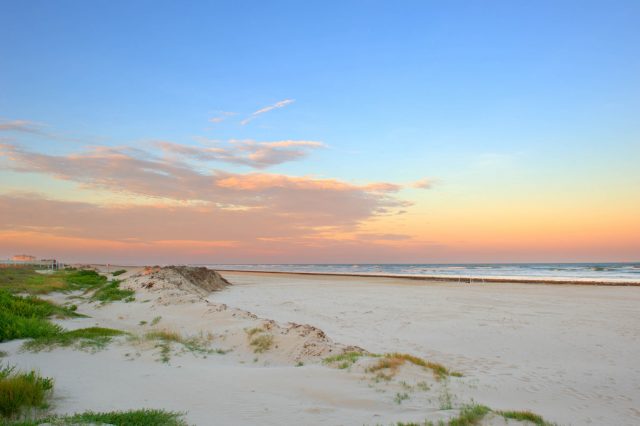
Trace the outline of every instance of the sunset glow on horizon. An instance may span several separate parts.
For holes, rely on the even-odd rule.
[[[270,3],[240,4],[68,2],[14,2],[4,6],[0,25],[0,260],[21,252],[79,262],[148,263],[407,263],[640,261],[640,29],[637,24],[639,2],[501,2],[457,4],[428,2],[386,3],[349,3],[329,11],[324,4]]]

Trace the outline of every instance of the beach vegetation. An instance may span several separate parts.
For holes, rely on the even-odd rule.
[[[114,271],[112,274],[112,276],[118,276],[123,274],[127,272],[127,270],[123,269],[119,269],[121,270]]]
[[[69,290],[86,290],[101,287],[107,283],[107,278],[104,276],[93,270],[82,269],[84,270],[77,270],[64,273],[64,278]]]
[[[483,405],[475,404],[471,404],[462,407],[458,416],[454,418],[449,420],[447,424],[449,426],[473,426],[479,424],[480,422],[491,410],[487,407]]]
[[[157,316],[153,318],[150,324],[151,326],[155,326],[156,325],[161,321],[162,317],[161,316]]]
[[[448,385],[448,381],[446,379],[441,387],[438,398],[439,400],[441,410],[449,410],[453,408],[453,398]]]
[[[75,425],[90,424],[106,424],[118,426],[187,426],[188,424],[182,419],[183,413],[151,409],[105,412],[95,412],[89,411],[72,415],[62,416],[53,415],[35,420],[19,421],[9,424],[13,426],[36,426],[46,423],[54,425],[67,425],[71,424]]]
[[[171,355],[172,344],[179,344],[183,347],[185,351],[203,355],[214,353],[224,354],[226,352],[222,350],[216,350],[210,349],[210,345],[213,340],[213,335],[209,333],[190,337],[185,337],[176,331],[168,330],[154,330],[148,332],[144,335],[144,339],[157,342],[156,347],[160,349],[160,360],[165,363],[169,363]]]
[[[512,419],[520,421],[527,421],[532,423],[538,426],[549,426],[550,424],[541,416],[530,411],[497,411],[498,414],[502,416],[506,419]]]
[[[68,347],[72,346],[76,349],[87,350],[94,352],[103,349],[117,336],[123,335],[126,333],[116,329],[97,327],[89,327],[70,331],[60,330],[52,334],[37,337],[23,344],[23,349],[33,351],[51,350],[57,347]]]
[[[56,291],[87,290],[100,287],[107,283],[107,278],[92,270],[67,269],[43,273],[39,272],[34,268],[0,268],[0,288],[8,291],[12,293],[25,293],[33,295],[42,294],[46,294]]]
[[[404,401],[410,398],[408,394],[409,393],[404,392],[402,393],[396,393],[394,400],[397,404],[401,404]]]
[[[351,366],[361,357],[366,354],[359,352],[352,351],[324,358],[323,363],[332,365],[336,365],[340,369],[345,369]]]
[[[259,327],[255,327],[253,328],[245,329],[245,331],[248,337],[250,338],[254,335],[258,333],[261,333],[265,331],[263,328]]]
[[[259,334],[259,335],[250,340],[250,344],[254,349],[254,353],[263,353],[267,351],[272,347],[274,339],[272,335],[268,334]]]
[[[135,292],[134,290],[124,289],[119,288],[121,281],[115,280],[108,283],[97,289],[94,293],[91,298],[94,300],[102,302],[103,304],[115,301],[119,301],[123,300],[126,302],[130,302],[135,300],[134,296]]]
[[[0,268],[0,288],[12,293],[45,294],[54,291],[59,291],[64,290],[68,287],[65,278],[66,273],[62,271],[49,274],[43,274],[36,271],[35,268],[28,268],[24,267],[18,268]]]
[[[389,370],[392,376],[396,374],[400,366],[408,363],[428,369],[430,369],[438,380],[451,376],[460,377],[461,373],[453,372],[451,371],[441,364],[423,359],[409,354],[397,353],[390,353],[384,355],[373,365],[366,370],[369,372],[377,372],[383,370]]]
[[[27,409],[32,410],[46,408],[47,404],[47,400],[53,388],[53,379],[43,377],[34,370],[27,372],[18,371],[12,366],[0,366],[0,414],[4,419],[12,418],[17,416]]]
[[[480,424],[487,414],[492,412],[502,416],[506,419],[516,420],[522,422],[529,422],[539,426],[553,426],[553,424],[546,421],[540,416],[529,411],[495,411],[486,406],[473,403],[463,406],[456,417],[450,419],[446,422],[442,420],[437,423],[438,426],[475,426]],[[418,423],[412,422],[408,423],[398,422],[396,426],[434,426],[433,422],[427,420],[422,423]]]
[[[0,342],[16,339],[42,337],[52,335],[60,332],[63,328],[48,321],[48,318],[52,316],[63,317],[70,317],[77,316],[73,310],[68,308],[62,307],[36,297],[32,296],[23,297],[12,294],[5,290],[0,290]]]

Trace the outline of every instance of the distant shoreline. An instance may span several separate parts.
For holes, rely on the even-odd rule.
[[[472,276],[459,277],[451,276],[426,276],[393,274],[361,273],[312,272],[285,271],[248,270],[211,268],[221,272],[226,272],[256,274],[273,274],[296,275],[319,276],[346,277],[385,278],[391,278],[423,281],[444,282],[477,283],[514,283],[527,284],[566,285],[580,285],[623,286],[636,286],[640,287],[640,281],[608,281],[594,280],[589,278],[581,279],[554,279],[550,278],[546,279],[532,278],[507,278]]]

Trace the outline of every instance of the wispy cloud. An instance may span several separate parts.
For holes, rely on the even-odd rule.
[[[252,121],[260,115],[276,109],[282,108],[296,101],[293,99],[285,99],[274,104],[267,106],[256,111],[246,118],[240,122],[241,125],[245,125]]]
[[[22,132],[26,133],[39,134],[43,134],[42,128],[41,124],[26,120],[12,120],[8,121],[0,121],[0,131]]]
[[[432,188],[434,184],[434,179],[425,178],[420,180],[419,180],[412,183],[411,184],[410,186],[417,189],[430,189]]]
[[[279,164],[304,158],[313,150],[325,147],[322,142],[314,141],[288,140],[263,142],[248,139],[244,140],[231,140],[225,143],[203,140],[203,142],[212,144],[209,146],[191,146],[162,141],[154,143],[165,152],[198,161],[214,161],[245,165],[260,169]]]
[[[236,115],[236,113],[235,112],[221,111],[217,111],[215,116],[211,117],[208,121],[212,123],[220,123],[232,116]]]

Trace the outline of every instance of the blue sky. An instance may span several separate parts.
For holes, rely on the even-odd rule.
[[[328,146],[299,161],[280,163],[269,170],[289,175],[333,178],[361,184],[375,180],[408,182],[430,177],[454,192],[474,196],[488,185],[490,194],[521,193],[543,185],[552,193],[554,184],[566,191],[590,192],[591,182],[606,182],[617,190],[634,191],[630,184],[640,182],[636,163],[640,158],[640,1],[496,1],[342,2],[2,1],[0,17],[0,119],[40,122],[57,138],[35,134],[20,134],[19,143],[35,151],[61,155],[80,151],[87,145],[147,147],[149,141],[162,140],[197,145],[197,138],[224,140],[234,139],[319,141]],[[261,115],[243,127],[239,122],[254,112],[288,98],[294,102]],[[222,111],[237,113],[219,124],[207,121]],[[417,193],[409,196],[419,203],[444,194]],[[232,164],[223,167],[234,172],[250,171],[247,166]],[[499,175],[478,163],[503,166]],[[5,175],[13,183],[19,178]]]

